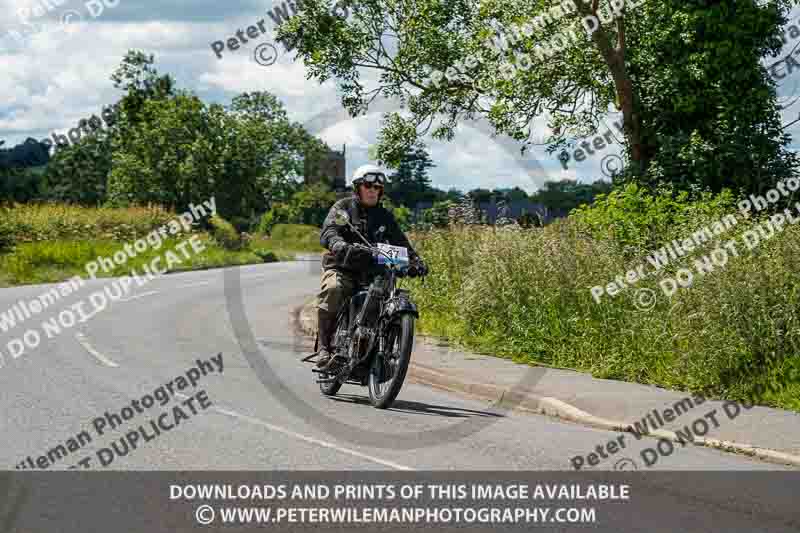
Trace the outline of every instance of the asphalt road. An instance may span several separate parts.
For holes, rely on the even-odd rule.
[[[335,399],[321,396],[308,366],[298,360],[313,349],[307,339],[297,339],[290,324],[290,311],[317,291],[319,264],[301,261],[171,275],[152,280],[91,318],[54,336],[15,359],[10,356],[6,344],[32,326],[41,330],[41,320],[52,315],[49,309],[2,335],[0,345],[6,361],[0,371],[0,434],[4,436],[0,456],[4,468],[12,470],[29,456],[33,460],[85,430],[93,441],[57,460],[48,469],[64,469],[87,457],[93,457],[92,468],[103,470],[453,470],[571,470],[570,457],[589,453],[616,434],[532,414],[496,411],[487,403],[408,382],[391,410],[377,410],[368,405],[366,389],[346,384]],[[191,414],[175,426],[123,456],[118,453],[105,469],[97,464],[96,451],[123,436],[119,430],[99,437],[92,427],[93,419],[115,412],[188,371],[198,358],[208,360],[221,352],[224,371],[210,373],[163,408],[153,407],[131,421],[140,424],[203,389],[211,405]],[[652,470],[726,471],[785,470],[781,467],[709,449],[686,447],[659,462]],[[248,324],[232,323],[228,305],[237,276],[247,321],[269,371],[245,357],[234,332]],[[22,298],[31,299],[50,286],[28,286],[0,290],[0,313]],[[732,524],[761,523],[768,519],[749,512],[743,519],[732,502],[730,509],[714,510]],[[96,279],[51,309],[61,310],[111,282]],[[645,439],[599,465],[597,469],[610,469],[626,455],[638,458],[638,450],[656,441]],[[669,493],[678,497],[694,483],[685,481]],[[435,444],[419,436],[436,434]],[[726,494],[723,499],[730,503],[737,497]]]
[[[126,301],[118,301],[86,321],[48,339],[39,326],[50,310],[32,317],[0,337],[5,364],[0,370],[1,434],[5,436],[0,459],[9,470],[29,455],[34,458],[85,429],[90,430],[92,420],[108,411],[119,413],[122,407],[187,371],[197,360],[223,353],[224,371],[203,377],[196,388],[183,391],[186,395],[205,389],[212,406],[108,466],[120,469],[493,469],[501,470],[570,469],[570,457],[589,452],[615,434],[525,413],[494,411],[488,403],[407,382],[392,410],[379,410],[369,407],[365,388],[346,384],[335,399],[321,396],[308,366],[298,360],[313,350],[311,342],[295,337],[290,324],[290,311],[316,291],[319,265],[303,261],[226,269],[230,275],[239,271],[242,299],[251,331],[274,376],[269,388],[260,381],[236,340],[226,304],[223,269],[164,276],[138,288],[134,282]],[[720,470],[781,469],[772,465],[709,449],[683,448],[660,461],[653,469]],[[30,325],[42,332],[42,343],[13,360],[6,346],[10,339],[20,336]],[[29,286],[0,290],[0,312],[18,300],[35,298],[50,286]],[[58,311],[111,282],[96,279],[51,308]],[[413,450],[414,437],[436,431],[443,435],[440,444]],[[484,428],[480,431],[457,439],[470,422]],[[314,419],[297,418],[291,411],[316,411]],[[654,441],[631,442],[634,450],[653,445]],[[65,458],[50,468],[66,467],[74,463]],[[79,461],[82,451],[94,449],[90,445],[69,456]],[[358,428],[371,432],[370,438],[359,439]],[[148,413],[137,415],[136,423],[150,418]],[[286,387],[296,398],[287,398],[281,387]],[[613,468],[613,460],[597,467]],[[339,424],[349,427],[348,431],[336,430]],[[104,444],[99,437],[91,444]]]

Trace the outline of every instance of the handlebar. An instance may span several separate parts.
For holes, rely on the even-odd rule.
[[[383,255],[391,260],[392,258],[390,255],[376,247],[368,246],[358,243],[354,243],[350,246],[367,251],[368,251],[374,255],[377,253]],[[414,266],[411,262],[409,265],[396,269],[396,274],[400,277],[404,277],[409,276],[410,271]]]
[[[369,252],[373,254],[377,253],[385,256],[391,260],[393,258],[385,252],[376,247],[367,246],[359,243],[354,243],[351,245],[355,248],[364,250]]]

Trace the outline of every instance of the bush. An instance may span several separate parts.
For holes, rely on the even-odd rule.
[[[280,261],[279,260],[278,256],[272,251],[265,249],[253,249],[253,253],[260,257],[265,263],[274,262]]]
[[[230,222],[237,232],[243,233],[251,231],[252,227],[252,220],[247,217],[238,216],[230,218]]]
[[[2,210],[0,213],[0,253],[6,252],[13,247],[15,240],[14,231],[6,215],[6,210]]]
[[[258,232],[269,235],[276,224],[295,224],[310,225],[321,227],[330,208],[336,200],[336,194],[328,190],[325,185],[318,183],[303,188],[293,194],[290,200],[284,203],[279,202],[272,205],[269,211],[263,215],[259,224]]]
[[[398,225],[402,231],[407,231],[410,226],[410,222],[411,210],[403,205],[396,205],[392,203],[389,197],[384,194],[382,198],[382,204],[395,218],[398,223]]]
[[[278,203],[276,204],[262,216],[258,225],[257,232],[264,235],[269,235],[275,225],[288,223],[291,214],[287,204]]]
[[[456,205],[456,203],[452,201],[449,200],[441,202],[437,202],[430,208],[423,210],[421,216],[421,223],[430,227],[445,227],[449,224],[450,220],[449,214],[450,208]]]
[[[242,250],[246,245],[246,241],[237,231],[232,224],[218,215],[214,215],[209,220],[211,227],[211,232],[212,236],[217,243],[225,249],[235,251]]]
[[[734,211],[735,203],[732,192],[725,190],[716,195],[706,191],[678,191],[668,185],[663,185],[653,191],[634,184],[629,184],[623,188],[599,195],[593,204],[582,206],[572,211],[570,216],[593,238],[613,241],[625,255],[642,254],[676,238],[683,238],[693,230]]]

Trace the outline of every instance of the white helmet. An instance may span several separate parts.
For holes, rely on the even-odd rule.
[[[378,166],[370,164],[366,164],[357,168],[349,179],[347,185],[355,187],[362,181],[373,182],[377,181],[385,186],[387,180],[386,173]]]

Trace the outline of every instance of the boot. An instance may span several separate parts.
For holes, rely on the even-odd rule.
[[[316,365],[319,368],[324,368],[330,363],[333,357],[333,350],[330,345],[336,326],[336,321],[337,313],[326,311],[322,309],[318,309],[318,337],[320,349],[318,361]]]

